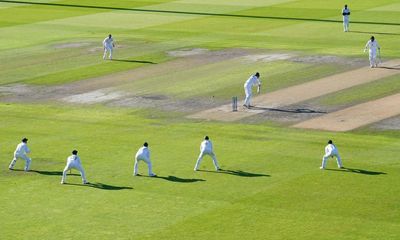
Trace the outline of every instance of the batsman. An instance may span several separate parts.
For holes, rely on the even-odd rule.
[[[369,51],[369,56],[370,66],[371,68],[378,67],[378,63],[380,62],[380,46],[373,36],[372,35],[370,39],[366,44],[364,51],[365,53],[368,49]]]
[[[244,102],[244,107],[249,108],[251,107],[250,100],[251,102],[252,92],[252,88],[253,86],[257,86],[257,93],[259,94],[261,89],[261,85],[260,76],[259,72],[257,72],[253,75],[251,75],[245,83],[244,86],[245,94],[246,96]]]

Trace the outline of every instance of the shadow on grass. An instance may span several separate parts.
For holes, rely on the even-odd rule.
[[[34,170],[30,170],[30,172],[34,172],[39,174],[53,176],[61,176],[63,175],[63,171],[48,171]],[[68,171],[67,175],[74,176],[80,176],[80,174],[75,173],[71,173]]]
[[[152,64],[158,64],[156,63],[151,61],[135,60],[118,59],[112,59],[112,61],[123,62],[137,63]]]
[[[370,175],[383,175],[388,174],[384,172],[380,172],[365,170],[361,169],[349,168],[345,167],[341,169],[327,169],[325,170],[334,171],[345,172],[361,174]]]
[[[226,174],[238,176],[243,177],[269,177],[272,175],[256,173],[247,172],[239,170],[231,170],[225,169],[221,169],[218,171],[201,170],[197,170],[203,172],[217,173],[222,174]]]
[[[182,183],[190,183],[202,181],[207,181],[203,179],[188,178],[186,179],[187,178],[182,178],[174,176],[170,176],[166,177],[162,176],[155,176],[157,177],[153,177],[156,178],[163,179],[168,181]]]
[[[98,183],[96,182],[94,183],[83,184],[67,183],[62,184],[65,185],[77,186],[84,187],[90,187],[98,189],[107,190],[126,190],[133,189],[132,187],[116,186],[106,184],[102,183]]]
[[[392,67],[378,66],[378,68],[388,69],[393,70],[400,70],[400,67]]]
[[[352,33],[360,33],[364,34],[375,35],[379,34],[382,35],[400,35],[400,33],[396,33],[382,32],[374,32],[358,31],[349,31]]]
[[[152,9],[129,8],[105,6],[85,5],[66,4],[60,3],[36,2],[23,1],[9,0],[0,0],[0,2],[7,3],[25,4],[34,5],[40,5],[56,7],[66,7],[83,8],[96,9],[117,10],[143,12],[157,13],[176,14],[191,15],[210,16],[227,17],[244,18],[265,19],[297,21],[312,21],[317,22],[338,23],[342,23],[342,20],[319,19],[315,18],[298,18],[294,17],[274,16],[251,15],[237,14],[212,13],[208,12],[198,12],[188,11]],[[364,24],[383,25],[400,26],[400,23],[362,21],[352,21],[352,24]]]
[[[318,111],[310,109],[281,109],[273,108],[261,107],[253,106],[249,109],[256,110],[274,111],[278,112],[295,113],[328,113],[323,111]]]

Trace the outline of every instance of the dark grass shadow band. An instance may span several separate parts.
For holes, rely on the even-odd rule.
[[[112,59],[112,61],[123,62],[136,63],[151,64],[158,64],[156,63],[151,61],[137,60],[120,59]]]
[[[272,176],[267,174],[253,173],[240,170],[235,170],[221,169],[218,171],[200,170],[197,171],[204,172],[216,173],[232,175],[243,177],[268,177]]]
[[[371,175],[385,175],[388,173],[382,172],[372,171],[360,169],[350,168],[345,168],[347,167],[340,169],[327,169],[325,170],[331,171],[335,171],[344,172],[360,174]]]
[[[182,178],[174,176],[170,176],[166,177],[162,176],[155,176],[154,178],[164,179],[165,180],[173,182],[182,183],[191,183],[203,181],[207,181],[203,179],[189,178]]]
[[[32,2],[18,1],[4,0],[0,0],[0,2],[9,3],[21,4],[38,5],[50,6],[59,7],[69,7],[86,8],[108,10],[115,10],[130,11],[143,12],[158,13],[181,14],[189,15],[212,16],[225,17],[246,18],[263,19],[282,20],[305,21],[325,22],[332,23],[342,23],[342,20],[317,19],[309,18],[280,17],[268,16],[247,15],[237,14],[208,13],[204,12],[174,11],[176,10],[157,10],[132,8],[112,7],[104,6],[82,5],[68,4],[54,3]],[[379,22],[357,21],[352,21],[351,24],[364,24],[383,25],[387,25],[400,26],[400,23]]]
[[[63,185],[79,186],[84,187],[90,187],[98,189],[107,190],[128,190],[133,189],[132,187],[118,186],[110,185],[102,183],[95,182],[95,183],[80,184],[70,183],[64,183]]]
[[[319,113],[324,114],[328,113],[324,111],[320,111],[309,109],[304,109],[300,108],[296,109],[285,109],[271,108],[261,107],[253,106],[249,109],[256,110],[274,111],[277,112],[294,113]]]

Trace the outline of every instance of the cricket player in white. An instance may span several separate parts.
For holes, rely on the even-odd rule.
[[[107,51],[109,51],[109,59],[112,60],[113,47],[115,47],[114,41],[111,34],[108,34],[110,35],[103,40],[103,44],[104,50],[103,59],[106,59]]]
[[[144,161],[148,166],[148,175],[151,177],[155,177],[156,175],[152,170],[152,164],[150,160],[150,152],[148,148],[148,144],[149,143],[145,142],[142,147],[138,150],[135,156],[134,171],[133,175],[135,176],[139,176],[138,169],[138,162],[140,161]]]
[[[25,160],[25,167],[24,169],[26,172],[29,171],[31,162],[31,158],[28,157],[27,154],[30,153],[30,149],[28,148],[27,143],[28,139],[27,138],[23,138],[21,143],[18,144],[15,151],[14,152],[14,156],[9,166],[9,170],[13,170],[14,167],[18,158]]]
[[[205,136],[205,137],[200,146],[200,154],[197,160],[196,164],[194,168],[194,171],[197,171],[202,160],[204,156],[205,155],[209,155],[213,159],[213,163],[215,167],[216,171],[217,171],[221,170],[219,166],[217,161],[216,156],[213,151],[213,149],[212,142],[210,141],[208,136]]]
[[[66,179],[67,171],[71,169],[76,169],[80,172],[83,184],[88,184],[87,180],[86,179],[84,170],[81,165],[81,162],[79,156],[77,156],[78,151],[77,150],[73,150],[72,153],[72,155],[67,158],[67,164],[63,171],[63,175],[62,177],[61,184],[65,184]]]
[[[249,108],[251,107],[250,102],[252,95],[252,88],[253,86],[257,86],[257,93],[261,93],[260,92],[261,83],[259,79],[260,75],[257,71],[255,74],[249,77],[249,79],[245,82],[244,87],[246,97],[245,98],[243,107]]]
[[[367,42],[365,47],[364,52],[366,52],[368,48],[369,50],[369,56],[370,66],[371,68],[376,67],[378,67],[377,53],[379,52],[380,54],[380,47],[378,43],[375,39],[374,36],[371,36],[370,40]]]
[[[322,167],[321,165],[320,169],[325,169],[326,167],[326,163],[328,158],[331,157],[336,157],[337,161],[338,168],[343,168],[343,167],[340,156],[336,147],[333,143],[331,139],[330,141],[329,139],[328,144],[325,148],[325,155],[323,156],[322,163]]]
[[[347,6],[346,4],[342,10],[343,20],[344,32],[348,32],[349,30],[349,22],[350,10]]]

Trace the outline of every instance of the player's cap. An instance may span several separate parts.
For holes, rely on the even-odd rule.
[[[330,140],[329,139],[328,144],[333,144],[333,142],[334,141]]]
[[[22,141],[23,142],[27,142],[29,140],[27,138],[23,138]]]
[[[209,137],[207,136],[206,135],[204,139],[206,140],[209,140]]]
[[[255,76],[259,77],[260,75],[258,71],[257,73],[256,71]]]
[[[146,141],[143,145],[143,146],[148,147],[148,143]]]
[[[73,155],[77,155],[78,151],[77,150],[73,150],[72,153]]]

